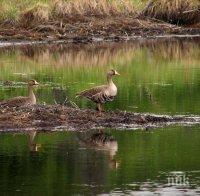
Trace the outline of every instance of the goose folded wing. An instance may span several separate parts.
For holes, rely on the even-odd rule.
[[[28,104],[28,98],[26,97],[16,97],[11,99],[10,99],[6,101],[0,102],[0,106],[4,106],[15,107],[19,106],[17,107],[22,106]]]
[[[103,103],[111,101],[113,101],[114,97],[115,96],[110,96],[106,94],[107,93],[103,91],[101,92],[100,92],[92,96],[91,99],[95,102],[99,103]]]
[[[102,85],[102,86],[95,87],[90,89],[85,90],[78,94],[78,96],[83,97],[85,97],[97,103],[104,103],[108,101],[113,101],[114,97],[112,96],[107,95],[106,91],[107,87],[106,85]]]
[[[96,87],[89,89],[87,89],[79,93],[78,92],[78,96],[82,97],[86,97],[86,98],[90,99],[94,96],[102,92],[106,87],[107,86],[103,85],[101,86]]]

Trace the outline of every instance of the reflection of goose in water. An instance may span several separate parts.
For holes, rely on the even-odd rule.
[[[36,104],[36,99],[35,95],[33,91],[34,86],[38,85],[40,83],[38,83],[34,80],[30,80],[27,85],[28,87],[28,95],[27,97],[23,97],[21,96],[17,97],[1,102],[0,101],[0,106],[17,107],[23,106],[32,105]]]
[[[28,145],[30,152],[35,152],[39,151],[39,149],[41,146],[41,144],[38,144],[34,142],[34,139],[37,133],[36,131],[30,131],[27,133]]]
[[[109,159],[109,163],[108,163],[110,168],[114,169],[118,168],[119,164],[114,158],[118,150],[118,144],[116,140],[115,140],[111,134],[103,132],[104,131],[99,131],[99,132],[91,134],[90,135],[90,136],[84,134],[80,135],[80,133],[78,136],[81,143],[83,145],[87,147],[91,147],[97,150],[102,150],[108,154]]]

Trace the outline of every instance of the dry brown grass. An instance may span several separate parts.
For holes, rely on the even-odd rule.
[[[157,18],[157,19],[161,20],[175,24],[191,24],[198,23],[200,20],[200,4],[199,0],[161,0],[159,1],[153,1],[152,5],[147,9],[145,14],[151,17]]]
[[[29,0],[11,0],[7,1],[3,0],[0,0],[0,6],[1,10],[0,15],[0,19],[1,23],[5,23],[20,24],[24,26],[35,24],[39,24],[51,21],[51,22],[64,20],[62,21],[77,21],[81,19],[84,20],[88,18],[110,18],[114,16],[119,16],[123,19],[125,19],[129,16],[135,16],[136,12],[133,6],[137,7],[138,1],[130,0],[37,0],[33,1]],[[192,24],[200,22],[200,5],[199,0],[152,0],[152,3],[144,13],[149,16],[172,23],[179,24]]]
[[[130,0],[94,0],[71,0],[67,1],[61,0],[55,0],[45,4],[39,3],[28,9],[20,13],[20,23],[24,26],[26,26],[34,24],[44,23],[50,21],[58,21],[63,20],[67,21],[72,18],[76,20],[73,21],[75,21],[81,18],[90,17],[100,17],[117,16],[121,15],[125,16],[136,13],[134,11],[134,10],[133,6]]]
[[[54,21],[59,19],[62,18],[73,18],[79,16],[104,16],[125,15],[133,14],[134,10],[132,4],[129,0],[122,0],[124,1],[118,0],[114,1],[104,0],[79,0],[71,1],[56,0],[48,4],[42,4],[40,3],[25,11],[21,13],[21,23],[25,24],[26,27],[29,24],[41,22],[46,22],[50,19]]]
[[[78,15],[85,16],[109,16],[123,14],[130,14],[134,13],[133,5],[132,4],[130,0],[117,0],[113,1],[105,0],[71,0],[66,2],[62,0],[55,0],[52,6],[53,14],[57,16],[67,16],[69,17]]]
[[[22,24],[26,26],[27,26],[33,23],[43,22],[47,22],[48,21],[50,17],[50,13],[49,6],[45,4],[37,4],[37,5],[21,13],[21,15],[20,19]]]

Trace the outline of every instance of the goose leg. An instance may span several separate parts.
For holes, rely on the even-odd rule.
[[[98,103],[97,104],[96,110],[101,112],[101,105],[102,104]]]
[[[101,112],[104,112],[103,108],[103,104],[100,104]]]

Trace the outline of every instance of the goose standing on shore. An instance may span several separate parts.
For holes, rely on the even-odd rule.
[[[109,101],[113,101],[115,96],[117,95],[117,88],[115,84],[113,83],[112,78],[112,77],[116,75],[120,75],[117,71],[112,69],[107,74],[107,83],[106,85],[102,85],[100,86],[94,87],[90,89],[85,90],[79,93],[78,92],[76,97],[84,97],[89,99],[97,104],[97,108],[96,109],[101,112],[102,110],[102,104],[103,104]]]
[[[23,97],[21,96],[17,97],[7,100],[0,102],[0,106],[15,107],[25,106],[32,105],[36,104],[36,99],[35,95],[33,91],[34,86],[36,86],[40,84],[35,80],[30,80],[27,85],[28,87],[28,95],[27,97]]]

